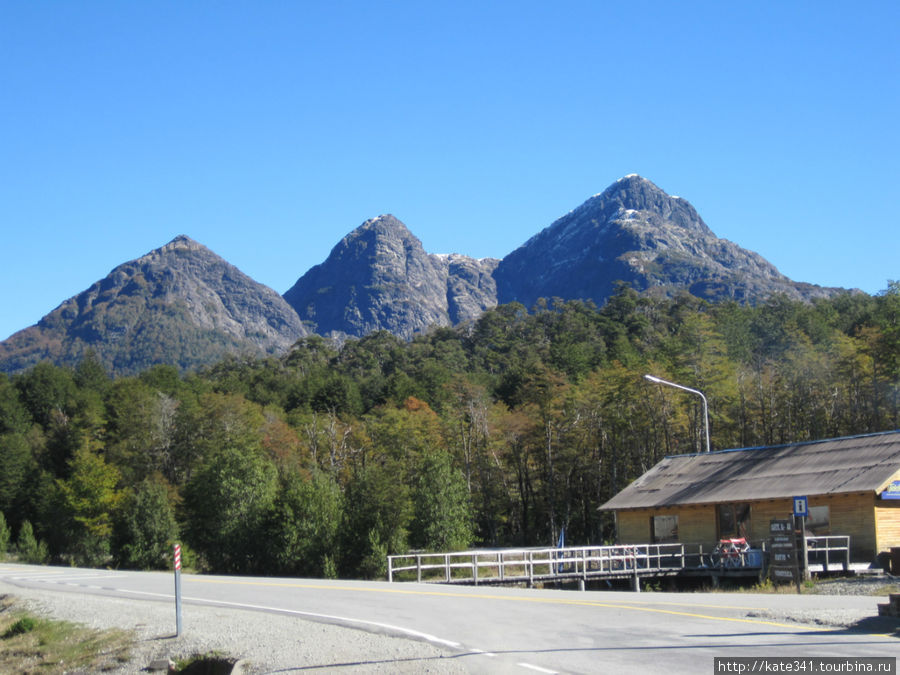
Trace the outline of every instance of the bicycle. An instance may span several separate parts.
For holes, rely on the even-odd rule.
[[[730,538],[720,540],[716,547],[709,555],[710,567],[733,568],[742,567],[745,563],[745,559],[744,555],[751,549],[745,538]]]

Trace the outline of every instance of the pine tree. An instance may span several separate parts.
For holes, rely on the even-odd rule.
[[[20,560],[23,562],[33,564],[43,564],[47,562],[49,555],[47,546],[44,541],[38,541],[35,537],[32,524],[26,519],[21,525],[16,545],[16,549]]]

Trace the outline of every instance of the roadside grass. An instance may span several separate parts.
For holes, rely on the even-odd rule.
[[[776,583],[770,578],[766,578],[749,589],[749,592],[758,593],[789,594],[796,594],[798,591],[796,583]],[[816,579],[812,578],[800,582],[800,593],[811,593],[815,591],[817,583]]]
[[[784,594],[795,595],[799,592],[795,583],[775,583],[768,578],[751,585],[727,583],[721,583],[717,586],[705,585],[697,590],[708,593],[766,594]],[[814,579],[801,582],[800,594],[810,594],[815,593],[816,583]]]
[[[745,585],[723,584],[717,587],[706,585],[697,590],[709,593],[731,593],[778,594],[795,595],[799,592],[795,583],[775,583],[769,578],[752,585]],[[814,578],[800,582],[800,594],[814,594],[818,595],[843,594],[830,590],[834,584],[845,584],[851,588],[856,583],[865,584],[864,580],[860,581],[851,577],[825,580]],[[900,593],[900,584],[887,582],[869,587],[864,586],[854,592],[844,593],[850,595],[887,596],[891,594]]]
[[[13,597],[0,595],[0,673],[45,673],[53,675],[76,671],[91,672],[101,672],[121,666],[128,661],[135,640],[130,632],[118,630],[98,631],[73,623],[42,618],[30,614],[19,606]]]

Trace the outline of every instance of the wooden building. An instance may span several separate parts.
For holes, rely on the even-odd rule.
[[[808,535],[849,535],[852,561],[875,562],[878,556],[889,552],[891,547],[900,547],[900,431],[896,431],[827,440],[666,457],[600,508],[615,513],[619,544],[676,542],[703,545],[706,550],[722,538],[745,537],[755,548],[768,538],[770,520],[789,518],[793,511],[793,497],[806,496],[809,504]]]

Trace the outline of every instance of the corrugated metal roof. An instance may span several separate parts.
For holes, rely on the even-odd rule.
[[[798,496],[861,492],[881,490],[900,469],[900,431],[769,447],[763,447],[667,457],[599,508],[606,510],[742,501]]]

